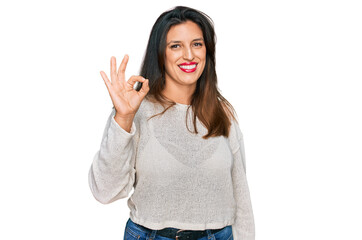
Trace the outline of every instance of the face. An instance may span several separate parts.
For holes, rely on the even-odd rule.
[[[171,81],[176,84],[187,85],[192,85],[196,86],[197,81],[201,75],[204,69],[206,61],[206,48],[204,43],[202,30],[200,28],[197,24],[191,21],[185,21],[187,22],[172,26],[167,33],[165,57],[165,74],[166,82]]]

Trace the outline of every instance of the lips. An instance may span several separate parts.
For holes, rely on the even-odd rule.
[[[195,62],[191,62],[189,63],[183,63],[179,65],[178,65],[181,70],[187,73],[191,73],[195,71],[197,68],[197,63]]]

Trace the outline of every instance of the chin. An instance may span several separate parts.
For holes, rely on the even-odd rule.
[[[186,77],[180,77],[180,80],[181,78],[183,82],[193,83],[197,82],[197,81],[200,77],[202,75],[195,74],[194,76],[186,75]]]
[[[196,83],[198,79],[185,79],[181,81],[183,84],[191,85],[196,84]]]

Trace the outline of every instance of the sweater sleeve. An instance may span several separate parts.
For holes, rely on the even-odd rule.
[[[246,175],[246,171],[245,154],[243,136],[241,132],[238,124],[234,121],[233,126],[234,130],[233,135],[232,148],[234,161],[233,164],[232,171],[233,189],[237,207],[235,221],[233,225],[232,224],[232,229],[234,240],[255,240],[255,227],[253,211],[250,196]]]
[[[100,148],[95,155],[88,174],[88,180],[90,189],[96,200],[104,204],[107,204],[128,196],[135,182],[135,173],[136,171],[134,166],[135,160],[135,141],[137,129],[134,120],[132,123],[131,131],[127,132],[116,122],[114,118],[116,111],[114,107],[107,121],[104,131],[101,143]]]

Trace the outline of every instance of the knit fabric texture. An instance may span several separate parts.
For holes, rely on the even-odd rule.
[[[127,201],[130,212],[130,217],[134,222],[149,228],[157,230],[169,227],[192,230],[218,229],[231,224],[234,240],[255,240],[255,225],[249,190],[246,175],[245,154],[243,136],[236,121],[232,120],[229,138],[221,136],[202,139],[203,135],[207,134],[207,130],[197,118],[197,124],[198,134],[192,133],[194,126],[192,120],[192,108],[187,105],[177,103],[163,114],[147,120],[150,116],[163,111],[163,107],[144,98],[134,118],[130,132],[125,131],[114,119],[116,112],[114,106],[108,119],[104,130],[100,148],[96,153],[89,171],[88,178],[91,191],[96,200],[104,204],[108,204],[120,199],[128,197],[133,188],[134,191]],[[186,114],[188,114],[188,120],[186,126]]]

